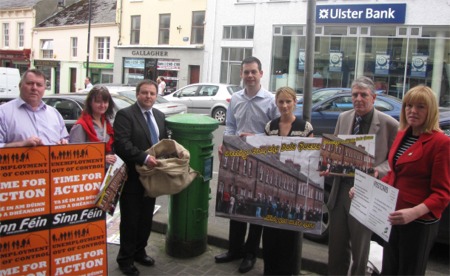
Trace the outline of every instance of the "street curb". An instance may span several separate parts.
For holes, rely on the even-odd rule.
[[[327,275],[327,263],[320,262],[309,258],[302,256],[301,265],[301,269],[313,272],[322,275]],[[226,239],[209,234],[207,236],[207,244],[226,249],[228,246],[228,242]],[[165,235],[167,231],[167,225],[166,223],[153,220],[152,227],[152,231]],[[262,259],[262,253],[261,248],[258,253],[258,257]]]

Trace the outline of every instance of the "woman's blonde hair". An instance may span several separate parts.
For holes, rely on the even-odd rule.
[[[288,97],[292,98],[294,102],[294,106],[292,111],[295,110],[297,102],[297,96],[295,90],[290,87],[289,87],[285,86],[287,87],[282,87],[278,88],[276,92],[275,97],[276,103],[280,95],[285,95]]]
[[[405,109],[408,104],[412,104],[423,103],[427,106],[428,110],[428,114],[423,126],[422,133],[430,133],[433,131],[440,131],[439,124],[439,110],[436,98],[434,93],[432,89],[424,85],[419,85],[410,89],[405,95],[403,99],[401,112],[400,117],[400,123],[399,128],[402,130],[406,129],[409,126],[407,122],[406,113]]]

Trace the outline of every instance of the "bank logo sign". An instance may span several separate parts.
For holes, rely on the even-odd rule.
[[[370,5],[316,5],[316,23],[363,23],[380,24],[405,23],[406,4],[374,4]]]

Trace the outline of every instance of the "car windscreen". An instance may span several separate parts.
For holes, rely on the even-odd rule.
[[[113,97],[113,100],[118,109],[121,109],[129,106],[134,102],[129,102],[132,100],[129,100],[129,101],[123,98]]]

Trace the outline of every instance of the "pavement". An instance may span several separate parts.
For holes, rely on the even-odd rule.
[[[229,263],[219,264],[215,263],[214,256],[227,251],[228,239],[229,219],[218,217],[215,216],[215,193],[217,185],[217,173],[214,172],[212,180],[210,180],[211,196],[209,207],[207,235],[207,247],[204,253],[196,257],[184,258],[176,258],[171,256],[166,253],[166,234],[168,215],[169,196],[161,196],[156,199],[156,204],[162,206],[154,216],[152,232],[146,250],[149,256],[155,258],[155,265],[151,267],[146,267],[136,263],[136,267],[140,270],[140,275],[242,275],[238,270],[241,260],[237,260]],[[302,248],[302,252],[301,275],[327,275],[327,246],[303,239]],[[108,244],[108,275],[122,275],[115,260],[120,246],[113,244]],[[244,275],[263,275],[263,261],[260,255],[256,262],[254,269]]]

